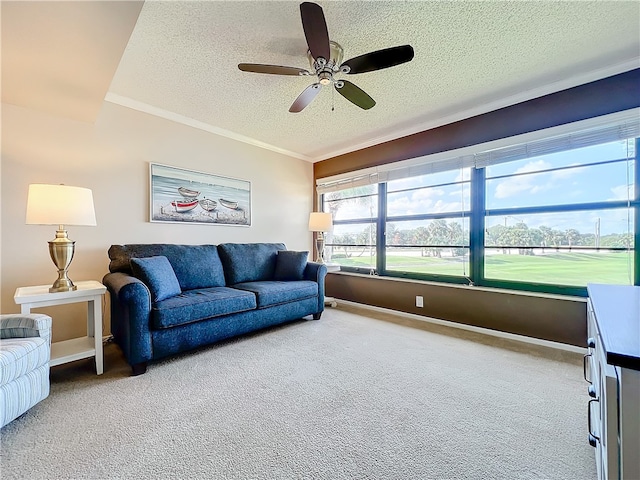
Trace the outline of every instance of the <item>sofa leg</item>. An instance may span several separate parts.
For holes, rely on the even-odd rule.
[[[143,362],[132,365],[132,376],[137,376],[145,373],[147,369],[147,362]]]
[[[322,312],[317,313],[313,314],[313,320],[319,320],[321,318]]]

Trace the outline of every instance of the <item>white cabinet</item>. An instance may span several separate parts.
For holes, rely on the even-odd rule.
[[[588,383],[588,414],[589,442],[595,449],[598,478],[602,480],[625,479],[640,479],[640,287],[633,287],[589,284],[588,288],[589,298],[587,309],[588,327],[588,351],[584,361],[584,376]]]

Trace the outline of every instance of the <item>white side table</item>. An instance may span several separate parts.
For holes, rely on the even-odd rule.
[[[337,307],[337,302],[335,298],[333,297],[329,297],[325,296],[325,304],[326,306],[330,306],[334,308]],[[336,272],[341,270],[341,266],[338,264],[325,264],[326,267],[328,272]]]
[[[106,287],[96,280],[74,282],[78,289],[74,291],[49,293],[50,285],[22,287],[17,288],[14,297],[15,304],[21,305],[21,314],[30,314],[32,308],[37,308],[83,302],[88,302],[87,317],[87,326],[88,336],[52,343],[50,365],[54,366],[85,358],[95,357],[96,371],[98,375],[103,374],[102,321],[102,298],[106,291]]]

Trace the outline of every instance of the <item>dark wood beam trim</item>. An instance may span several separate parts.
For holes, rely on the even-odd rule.
[[[483,143],[599,116],[640,107],[640,69],[635,69],[630,71],[544,96],[428,130],[321,161],[314,164],[314,178],[320,178],[352,171]]]

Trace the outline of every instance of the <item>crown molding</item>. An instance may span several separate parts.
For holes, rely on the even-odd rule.
[[[108,91],[104,99],[105,101],[155,116],[221,136],[268,150],[291,157],[310,162],[315,162],[314,158],[295,152],[288,150],[227,130],[166,110],[123,96]]]
[[[288,156],[313,163],[390,141],[502,108],[618,74],[635,69],[640,67],[640,57],[631,59],[607,66],[576,74],[566,78],[507,96],[503,98],[460,110],[437,118],[430,118],[406,128],[400,129],[371,138],[363,142],[316,156],[309,156],[301,153],[288,150],[172,112],[126,97],[110,92],[105,97],[105,101],[182,124]]]

